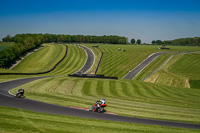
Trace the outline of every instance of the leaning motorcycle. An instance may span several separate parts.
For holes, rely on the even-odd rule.
[[[15,96],[18,98],[24,98],[25,97],[24,94],[24,89],[19,89],[16,94]]]
[[[92,111],[100,113],[106,112],[106,110],[104,108],[108,105],[106,104],[97,103],[95,104],[94,105],[90,107],[89,111]]]

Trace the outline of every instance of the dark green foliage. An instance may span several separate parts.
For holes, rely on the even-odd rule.
[[[119,44],[127,44],[128,41],[126,37],[116,36],[111,36],[113,35],[108,36],[104,35],[105,36],[95,36],[85,35],[87,36],[81,35],[67,35],[61,34],[57,35],[51,34],[44,34],[43,37],[44,35],[43,39],[44,37],[44,42],[55,42],[60,43],[58,42],[73,43],[102,43]]]
[[[153,40],[152,43],[154,45],[159,45],[164,43],[160,40]]]
[[[135,44],[135,42],[136,42],[134,38],[132,39],[131,40],[131,44]]]
[[[191,88],[195,88],[200,89],[200,80],[189,80],[190,86]]]
[[[152,43],[154,45],[161,45],[162,44],[169,45],[184,46],[200,46],[200,37],[196,37],[192,38],[183,38],[172,40],[165,41],[157,40],[153,40]]]
[[[141,44],[141,40],[139,38],[136,42],[136,44]]]
[[[187,45],[196,46],[200,46],[200,37],[195,37],[193,38],[183,38],[177,39],[170,41],[172,45],[184,45],[182,46]]]
[[[8,34],[3,40],[3,41],[7,41],[8,39],[8,38],[16,43],[16,44],[9,47],[5,49],[0,52],[0,67],[3,68],[9,68],[20,56],[24,54],[28,51],[33,49],[39,46],[44,42],[43,39],[43,35],[41,34],[18,34],[14,37],[10,37]],[[6,37],[7,39],[5,39]]]
[[[1,40],[3,40],[3,42],[11,42],[12,40],[11,36],[9,34]]]

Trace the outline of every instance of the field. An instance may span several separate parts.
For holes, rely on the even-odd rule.
[[[12,93],[16,93],[17,89],[21,88],[21,87],[25,88],[27,98],[60,105],[65,106],[74,106],[86,108],[94,103],[96,99],[100,99],[105,98],[108,104],[107,109],[111,112],[116,113],[120,115],[140,117],[144,118],[159,119],[175,121],[189,122],[194,123],[200,123],[200,105],[198,101],[200,100],[200,95],[198,90],[190,90],[183,88],[176,88],[163,86],[147,83],[128,80],[115,80],[93,79],[70,78],[64,77],[54,77],[35,81],[17,88],[11,91]]]
[[[161,55],[158,57],[153,61],[151,62],[153,63],[151,63],[138,74],[134,79],[134,80],[138,80],[142,81],[154,71],[162,66],[171,56],[171,54],[165,54]]]
[[[43,46],[47,48],[42,48],[42,49],[32,54],[20,62],[17,66],[12,69],[15,71],[17,71],[22,73],[24,72],[28,73],[35,72],[41,72],[49,70],[64,56],[66,49],[65,51],[65,47],[66,46],[62,45],[44,44]]]
[[[43,74],[40,76],[58,76],[56,77],[51,77],[35,81],[16,88],[10,91],[16,94],[16,90],[22,87],[25,88],[25,94],[27,98],[33,99],[45,102],[66,106],[75,106],[85,108],[89,107],[94,104],[95,100],[105,98],[108,105],[107,110],[118,114],[119,115],[174,121],[193,123],[200,124],[200,96],[199,89],[188,88],[185,83],[187,79],[187,82],[196,88],[200,88],[198,84],[200,71],[194,69],[199,69],[199,54],[175,55],[164,67],[148,78],[143,83],[141,80],[163,64],[171,55],[173,53],[161,55],[156,59],[147,67],[133,80],[127,80],[121,79],[128,71],[132,69],[154,52],[162,52],[167,50],[158,50],[159,46],[117,45],[99,44],[99,48],[92,48],[93,44],[85,44],[85,46],[90,47],[96,56],[94,65],[90,70],[93,74],[102,51],[104,54],[97,73],[100,74],[104,74],[107,76],[116,76],[120,78],[119,80],[77,78],[67,77],[67,74],[72,73],[80,69],[86,61],[86,55],[84,50],[76,46],[68,45],[68,52],[66,57],[61,64],[59,64],[55,70],[47,74]],[[70,132],[91,131],[95,131],[89,127],[99,128],[99,132],[121,132],[122,130],[126,132],[194,132],[199,130],[191,130],[180,128],[171,128],[167,127],[142,125],[114,122],[95,120],[95,121],[87,119],[63,116],[38,113],[4,107],[0,107],[3,110],[8,110],[9,114],[0,113],[5,117],[2,119],[11,119],[16,120],[16,116],[12,115],[15,112],[23,112],[21,118],[25,119],[32,126],[31,130],[36,131],[40,131],[41,125],[36,123],[42,123],[47,125],[43,131],[48,132],[49,130],[62,132],[66,131]],[[26,65],[20,67],[16,67],[14,71],[22,71],[24,67],[27,72],[32,71],[36,72],[43,70],[47,70],[51,68],[50,64],[54,64],[56,62],[62,57],[64,49],[63,45],[54,46],[51,44],[46,44],[46,47],[30,56],[28,60],[24,60],[24,64],[34,63],[33,59],[37,58],[36,62],[41,62],[39,57],[46,57],[41,60],[47,63],[45,69],[38,66],[33,69],[29,69]],[[200,50],[200,47],[183,47],[171,46],[171,51],[178,53],[180,52]],[[19,130],[27,131],[27,128],[17,128],[18,124],[6,121],[8,126],[3,127],[3,131],[9,132],[9,126],[13,125],[17,131]],[[4,81],[16,78],[22,78],[28,76],[0,76],[0,80]],[[162,82],[158,82],[155,77],[156,74],[162,72]],[[47,48],[52,53],[56,52],[57,56],[53,56],[47,52]],[[57,125],[57,127],[63,127],[65,124],[70,126],[65,126],[62,131],[61,128],[55,128],[51,125]],[[168,78],[172,78],[175,80],[170,84]],[[125,50],[124,52],[118,50],[118,48]],[[192,59],[194,60],[190,66],[189,64]],[[32,117],[38,115],[39,117],[34,118]],[[155,80],[157,82],[151,82]],[[80,131],[78,128],[80,125]]]
[[[6,133],[13,132],[17,133],[26,132],[46,132],[50,133],[61,132],[76,132],[81,133],[90,132],[94,132],[98,131],[98,133],[113,133],[122,132],[133,133],[131,132],[138,133],[152,132],[159,133],[166,133],[170,132],[177,133],[197,133],[198,131],[199,130],[190,129],[186,129],[169,127],[155,126],[147,125],[135,124],[116,122],[97,120],[73,117],[68,116],[54,115],[47,114],[28,111],[19,109],[11,108],[0,106],[0,116],[1,114],[0,121],[0,131]]]
[[[159,50],[158,48],[159,46],[158,45],[154,46],[144,45],[145,46],[133,45],[99,45],[99,47],[104,54],[102,60],[102,61],[97,72],[99,74],[103,74],[107,76],[115,76],[121,78],[126,75],[126,74],[140,63],[145,59],[151,54],[157,52],[169,52],[165,50]],[[195,51],[200,50],[200,47],[189,47],[181,46],[183,47],[174,46],[170,46],[170,51],[175,52]],[[118,51],[118,47],[119,49],[120,47],[121,51]],[[125,52],[122,51],[123,50],[125,50]]]
[[[195,88],[200,88],[200,83],[199,85],[200,77],[200,54],[198,53],[194,53],[192,54],[185,54],[175,55],[162,69],[155,73],[145,80],[147,82],[155,83],[160,84],[178,87]]]
[[[23,60],[15,67],[11,70],[5,69],[0,69],[0,72],[4,73],[7,72],[13,73],[14,72],[19,72],[23,73],[34,72],[48,71],[49,70],[64,56],[65,50],[66,47],[63,45],[57,45],[49,44],[45,44],[46,47],[33,54],[32,54]],[[80,48],[75,46],[69,45],[68,46],[67,58],[66,58],[57,66],[55,70],[47,74],[45,74],[39,75],[39,76],[48,76],[61,75],[65,75],[70,74],[76,71],[82,67],[86,60],[86,55],[83,49]],[[1,82],[18,78],[29,77],[31,76],[23,75],[0,75],[0,82]],[[61,51],[62,52],[57,52],[57,50]],[[46,68],[44,68],[40,66],[44,66]],[[57,55],[55,54],[53,53],[57,53]],[[51,55],[50,57],[48,56]]]

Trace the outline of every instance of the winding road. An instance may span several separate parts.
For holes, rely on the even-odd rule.
[[[29,99],[23,98],[17,98],[9,93],[10,88],[11,89],[19,86],[33,81],[36,80],[44,78],[49,78],[47,77],[34,77],[30,78],[27,78],[14,80],[0,83],[0,104],[1,106],[5,106],[17,108],[34,111],[39,112],[47,113],[51,114],[55,114],[71,116],[86,118],[96,119],[114,121],[143,124],[150,125],[158,125],[163,126],[178,127],[187,128],[200,129],[200,125],[198,124],[184,123],[178,122],[174,122],[158,120],[147,119],[131,117],[122,116],[109,114],[103,113],[90,112],[85,110],[77,109],[69,107],[65,107],[57,105],[41,102]],[[92,62],[91,64],[90,57],[91,53],[86,53],[88,54],[88,58],[85,64],[82,69],[82,70],[86,71],[86,66],[88,70],[89,67],[90,69]],[[89,66],[90,63],[90,67]]]
[[[91,49],[84,46],[79,46],[84,49],[87,55],[87,59],[83,67],[79,70],[74,73],[80,72],[84,73],[88,71],[93,65],[95,58],[95,56],[92,50]]]
[[[133,69],[122,78],[125,79],[133,79],[136,75],[137,77],[137,73],[138,74],[149,64],[160,55],[165,53],[162,52],[160,53],[154,53],[152,54],[145,60]]]

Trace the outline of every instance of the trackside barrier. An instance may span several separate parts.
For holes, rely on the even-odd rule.
[[[67,75],[71,77],[75,77],[88,78],[96,78],[109,79],[117,79],[118,81],[118,77],[107,77],[103,75],[99,75],[85,74],[80,75],[76,74],[69,74]]]
[[[67,55],[68,47],[66,44],[66,50],[65,54],[61,60],[57,63],[55,65],[53,68],[47,71],[35,73],[0,73],[0,75],[32,75],[45,74],[50,72],[54,70],[65,58]]]
[[[103,52],[101,52],[101,57],[100,58],[97,66],[94,73],[96,74],[101,61],[103,54]]]

